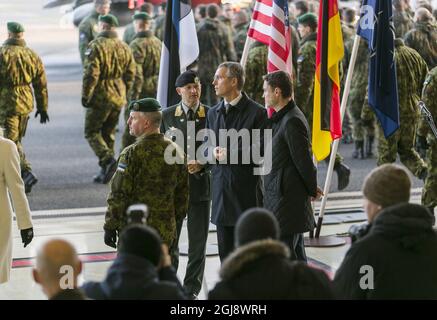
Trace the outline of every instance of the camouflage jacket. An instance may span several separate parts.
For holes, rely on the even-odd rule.
[[[25,41],[21,39],[7,39],[0,48],[0,114],[7,115],[17,114],[26,115],[32,111],[34,106],[34,97],[35,95],[36,106],[38,110],[48,111],[48,101],[47,82],[44,67],[40,58],[34,51],[27,47]]]
[[[238,61],[242,60],[241,59],[245,44],[247,36],[248,26],[249,28],[249,23],[245,23],[235,26],[235,34],[233,38],[234,45],[237,56]]]
[[[414,24],[413,19],[410,13],[406,11],[403,12],[395,11],[393,13],[393,21],[395,30],[395,34],[396,38],[403,38],[407,32],[413,29]]]
[[[104,228],[111,230],[122,230],[126,224],[126,210],[131,204],[143,203],[148,206],[149,212],[147,224],[157,230],[166,244],[170,246],[176,238],[176,222],[184,220],[188,207],[189,189],[188,174],[184,159],[183,151],[174,143],[162,134],[153,134],[138,138],[134,144],[124,149],[119,157],[117,169],[110,183],[110,192],[107,200],[108,204]],[[167,164],[164,157],[165,150],[170,144],[173,148],[175,159],[183,164]]]
[[[395,56],[398,90],[398,95],[400,118],[401,123],[413,119],[418,119],[419,115],[419,111],[417,106],[421,96],[424,81],[425,81],[428,71],[426,63],[422,57],[414,50],[406,46],[401,39],[395,39]]]
[[[352,77],[350,90],[350,94],[348,100],[348,105],[354,104],[357,101],[364,101],[367,89],[368,81],[368,73],[369,57],[369,53],[367,41],[361,39],[359,45],[354,70]],[[345,44],[348,51],[349,52],[353,51],[352,50],[354,39],[352,39]]]
[[[99,15],[95,10],[79,24],[79,50],[82,63],[84,63],[85,59],[85,52],[90,42],[96,38],[98,34],[98,17]]]
[[[312,123],[311,115],[313,107],[314,81],[316,66],[316,47],[317,33],[313,33],[302,39],[301,46],[299,50],[298,58],[297,87],[296,85],[295,99],[296,105],[302,110],[306,117],[308,122]]]
[[[423,23],[419,22],[415,24],[415,28],[407,33],[405,36],[405,44],[410,47],[416,50],[422,57],[426,62],[430,70],[431,69],[437,66],[437,23]]]
[[[225,26],[219,20],[215,19],[206,18],[199,29],[198,32],[199,52],[200,51],[198,64],[199,68],[199,76],[203,83],[211,83],[214,74],[219,64],[226,61],[236,61],[236,55],[233,42],[228,34]]]
[[[161,48],[161,41],[156,37],[155,37],[151,31],[137,33],[130,45],[136,65],[135,81],[130,95],[130,99],[135,99],[149,97],[155,98],[157,93],[158,80],[160,64]]]
[[[267,72],[267,65],[268,47],[260,42],[255,42],[250,49],[249,52],[245,68],[245,77],[244,90],[248,95],[252,99],[262,105],[266,105],[263,96],[263,77]]]
[[[85,60],[82,91],[82,97],[90,106],[107,107],[113,107],[122,108],[126,103],[126,95],[132,87],[134,80],[136,68],[130,47],[117,38],[116,32],[112,31],[104,31],[98,35],[96,39],[91,42],[85,54],[86,58]]]
[[[437,126],[437,67],[435,67],[428,74],[424,84],[422,95],[422,100],[425,104],[427,108],[431,113]],[[421,118],[420,124],[418,130],[418,134],[421,136],[425,136],[429,133],[431,133],[429,126],[425,119]],[[435,139],[432,134],[430,134],[431,139]]]

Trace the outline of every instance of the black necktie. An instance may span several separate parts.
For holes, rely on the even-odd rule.
[[[187,120],[190,121],[194,120],[194,113],[192,109],[189,109],[187,112]]]

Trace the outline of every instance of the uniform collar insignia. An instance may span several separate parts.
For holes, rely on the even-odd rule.
[[[175,110],[175,112],[174,116],[178,117],[182,116],[183,112],[181,105],[178,105]]]
[[[197,114],[199,118],[204,118],[206,116],[205,111],[205,110],[204,106],[200,105],[198,109]]]

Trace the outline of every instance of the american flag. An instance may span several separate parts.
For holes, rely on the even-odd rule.
[[[251,23],[248,32],[248,36],[256,40],[269,46],[268,55],[267,70],[269,73],[279,70],[288,72],[291,76],[292,72],[292,65],[291,61],[292,55],[290,43],[291,43],[289,22],[288,5],[288,0],[257,0],[255,4]]]

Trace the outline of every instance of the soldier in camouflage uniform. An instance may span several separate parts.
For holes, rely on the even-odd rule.
[[[105,15],[109,14],[111,1],[109,0],[94,0],[95,10],[88,16],[82,20],[82,21],[79,25],[79,50],[82,63],[84,65],[85,56],[85,52],[90,42],[95,39],[98,33],[98,19],[99,15]]]
[[[90,44],[85,54],[85,61],[82,91],[82,105],[87,108],[85,122],[85,137],[99,159],[100,173],[93,178],[95,183],[107,183],[115,169],[116,161],[114,157],[115,127],[118,121],[121,108],[126,104],[126,96],[132,87],[135,75],[135,63],[130,48],[118,38],[115,28],[119,23],[113,15],[99,16],[99,25],[102,31]]]
[[[111,181],[104,227],[105,233],[105,243],[109,246],[116,248],[117,236],[127,224],[126,217],[126,210],[131,204],[144,203],[150,209],[146,224],[156,229],[162,238],[164,243],[168,245],[171,251],[176,239],[176,224],[184,219],[188,208],[189,185],[188,180],[188,175],[183,152],[177,145],[160,133],[160,127],[162,119],[160,104],[152,97],[130,102],[131,113],[128,123],[131,134],[137,137],[137,141],[122,151],[119,158],[116,172]],[[169,160],[165,153],[170,147]],[[174,161],[171,165],[169,161]]]
[[[393,0],[392,4],[394,8],[393,13],[393,21],[395,29],[395,36],[398,38],[403,38],[407,32],[411,30],[414,26],[413,15],[410,10],[409,5],[409,0]]]
[[[244,48],[247,36],[248,26],[249,28],[248,16],[246,12],[247,11],[241,10],[240,11],[235,13],[233,16],[233,22],[235,33],[235,34],[233,38],[234,45],[237,56],[238,61],[240,61]]]
[[[212,85],[213,78],[218,65],[226,61],[235,61],[237,59],[233,43],[227,32],[227,30],[217,18],[218,11],[218,7],[215,3],[208,6],[207,11],[208,16],[198,30],[199,54],[198,68],[199,72],[199,76],[202,86],[203,98],[202,102],[208,105],[213,105],[217,103],[218,99]]]
[[[267,67],[268,46],[259,42],[254,42],[251,47],[249,51],[245,67],[245,77],[244,90],[253,100],[262,105],[264,105],[263,90],[263,76],[265,75]]]
[[[297,82],[295,97],[296,104],[303,112],[310,126],[312,126],[314,91],[314,87],[316,64],[316,48],[318,19],[316,15],[312,13],[306,13],[298,18],[298,30],[302,38],[301,45],[299,51],[297,63],[298,63]],[[334,168],[338,176],[338,189],[341,190],[345,189],[349,183],[350,170],[347,166],[343,164],[343,160],[339,153],[337,153]]]
[[[134,22],[133,22],[128,25],[127,25],[123,34],[123,41],[129,45],[135,38],[137,32],[135,29]],[[138,12],[135,13],[143,12],[147,13],[150,18],[153,17],[153,5],[147,2],[140,7]],[[154,26],[153,24],[153,20],[150,19],[150,25],[148,29],[153,30]]]
[[[8,31],[8,38],[0,48],[0,125],[4,130],[4,136],[16,143],[20,158],[21,173],[25,186],[26,193],[30,192],[33,185],[37,183],[37,178],[32,174],[30,163],[26,160],[21,141],[25,134],[29,115],[33,111],[35,98],[37,110],[35,117],[39,114],[41,123],[45,123],[50,120],[47,113],[48,103],[47,82],[43,64],[40,58],[36,53],[26,46],[23,36],[24,29],[20,24],[13,22],[7,23]]]
[[[403,40],[399,38],[395,40],[395,59],[397,76],[400,123],[400,128],[393,135],[386,139],[380,125],[378,125],[378,157],[377,162],[378,166],[387,163],[391,163],[395,162],[398,153],[402,163],[417,177],[421,179],[425,179],[427,170],[426,165],[414,149],[415,134],[419,120],[420,114],[417,106],[420,99],[423,85],[428,71],[426,63],[416,51],[408,47],[404,44]],[[367,121],[370,108],[366,106],[363,110],[362,119]]]
[[[152,19],[147,13],[142,12],[134,15],[134,21],[137,32],[135,38],[130,45],[136,64],[135,82],[129,95],[130,100],[136,100],[140,98],[151,97],[156,97],[157,91],[161,51],[161,42],[150,30],[150,23]],[[122,140],[122,147],[123,149],[134,142],[135,139],[129,133],[127,126],[126,125]],[[125,108],[125,120],[127,121],[129,114],[128,108]]]
[[[422,204],[430,209],[432,213],[434,213],[434,209],[437,205],[437,139],[430,129],[428,124],[425,119],[422,118],[417,132],[419,141],[424,141],[425,148],[427,147],[426,159],[428,168],[428,172],[422,194]],[[435,67],[429,73],[425,81],[422,95],[422,99],[428,109],[432,115],[435,123],[437,123],[437,67]]]
[[[416,50],[422,57],[426,62],[430,70],[436,66],[437,66],[437,24],[434,20],[433,16],[427,9],[423,8],[419,8],[416,12],[415,17],[416,21],[413,29],[405,35],[405,44],[410,47]]]

